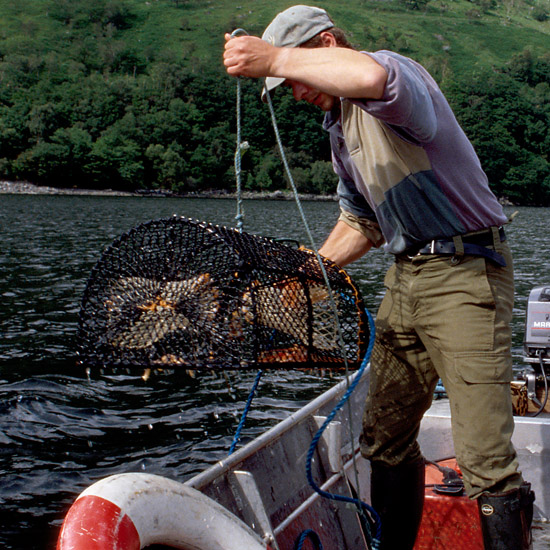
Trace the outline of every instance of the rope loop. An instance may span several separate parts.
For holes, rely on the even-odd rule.
[[[364,523],[370,532],[370,527],[374,528],[374,533],[369,532],[371,550],[379,550],[381,535],[381,523],[380,518],[375,510],[369,505],[359,499],[331,493],[325,491],[318,486],[313,478],[312,469],[313,456],[318,443],[323,433],[338,412],[348,400],[361,378],[368,365],[374,344],[375,330],[373,318],[369,311],[365,310],[369,320],[370,328],[370,333],[369,344],[361,366],[352,382],[341,399],[329,414],[320,428],[315,435],[312,441],[306,457],[306,475],[309,483],[313,490],[321,496],[330,500],[351,503],[356,506],[358,514],[365,519]]]
[[[308,537],[312,542],[315,550],[324,550],[320,539],[317,533],[311,529],[306,529],[301,533],[299,537],[296,541],[294,546],[294,550],[302,550],[304,543]]]

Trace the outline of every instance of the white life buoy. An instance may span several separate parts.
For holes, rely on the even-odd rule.
[[[252,529],[222,506],[193,488],[161,476],[141,473],[127,473],[108,477],[90,486],[76,500],[67,513],[58,539],[57,550],[139,550],[153,544],[160,544],[183,550],[265,550],[270,548]]]

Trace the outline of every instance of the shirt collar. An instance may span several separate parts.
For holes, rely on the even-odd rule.
[[[325,131],[330,131],[333,126],[340,120],[341,110],[341,101],[336,101],[333,107],[330,111],[326,112],[324,118],[322,126]]]

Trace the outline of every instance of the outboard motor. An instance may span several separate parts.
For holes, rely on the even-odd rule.
[[[516,395],[520,397],[515,404],[515,414],[526,415],[533,405],[538,410],[528,416],[536,416],[547,409],[546,408],[550,392],[548,374],[550,370],[550,285],[533,288],[530,293],[527,306],[526,321],[524,337],[524,361],[530,364],[533,369],[527,369],[516,377],[516,382],[511,383],[513,395],[515,385]]]
[[[550,286],[540,286],[532,289],[529,296],[527,308],[526,323],[524,338],[524,347],[525,361],[531,364],[537,373],[541,375],[544,368],[544,364],[550,364]]]

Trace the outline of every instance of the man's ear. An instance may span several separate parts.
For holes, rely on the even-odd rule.
[[[324,47],[336,47],[337,45],[336,39],[333,34],[329,31],[322,31],[319,36],[320,36],[323,46]]]

